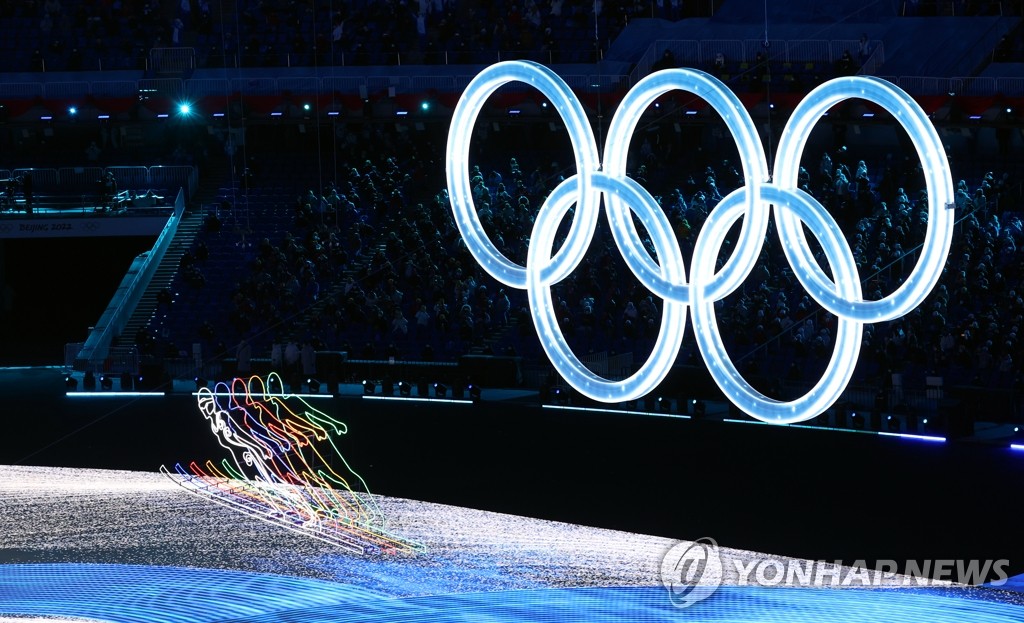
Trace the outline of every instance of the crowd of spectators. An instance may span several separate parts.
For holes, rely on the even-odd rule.
[[[671,19],[711,14],[712,6],[670,0],[643,2],[628,0],[501,0],[497,2],[431,0],[374,2],[363,0],[330,3],[289,0],[149,0],[141,2],[85,2],[78,0],[5,0],[0,3],[0,37],[11,43],[5,63],[10,71],[44,71],[118,69],[145,69],[152,49],[193,47],[198,67],[351,65],[412,63],[416,64],[492,62],[497,51],[556,62],[592,62],[633,17],[659,17]]]
[[[197,306],[186,312],[180,305],[189,296],[167,297],[166,307],[189,318],[181,335],[153,326],[149,333],[166,338],[168,355],[187,351],[197,329],[207,352],[229,355],[243,338],[257,356],[266,356],[274,343],[310,344],[317,350],[344,350],[351,358],[453,361],[467,353],[517,354],[537,363],[544,361],[524,292],[502,286],[482,271],[465,246],[453,220],[434,143],[378,125],[352,145],[353,156],[322,189],[307,189],[285,201],[273,197],[271,210],[286,217],[240,246],[230,227],[204,235],[188,257],[177,288],[193,292]],[[879,383],[899,372],[910,384],[931,376],[944,376],[948,383],[973,383],[1002,388],[1015,387],[1024,368],[1024,352],[1019,337],[1024,327],[1024,262],[1015,252],[1024,240],[1019,204],[1021,183],[1007,174],[987,173],[975,180],[957,180],[957,228],[943,278],[926,302],[902,320],[866,326],[857,379]],[[839,146],[799,170],[800,186],[830,210],[849,240],[867,299],[878,299],[895,290],[915,266],[927,224],[927,198],[918,161],[891,154],[869,162]],[[832,354],[837,321],[809,298],[785,258],[772,226],[758,264],[741,289],[718,305],[718,321],[737,366],[752,379],[770,378],[761,390],[783,397],[788,389],[814,382]],[[582,357],[594,353],[632,353],[638,362],[650,353],[660,325],[662,303],[632,277],[603,222],[581,265],[551,292],[560,326],[574,352]],[[471,184],[482,222],[494,242],[513,262],[525,263],[534,218],[547,193],[568,174],[542,150],[528,151],[506,160],[482,161],[471,170]],[[678,238],[690,274],[692,249],[709,211],[743,181],[736,162],[718,159],[680,175],[679,161],[640,145],[629,173],[656,195]],[[212,284],[198,279],[214,244],[231,246],[226,254],[242,267],[229,283]],[[689,328],[680,361],[700,361]],[[273,176],[260,174],[254,185],[273,184]],[[212,305],[213,290],[221,290],[222,305]]]

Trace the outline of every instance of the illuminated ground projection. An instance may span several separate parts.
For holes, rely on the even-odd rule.
[[[507,286],[527,290],[539,340],[553,366],[572,387],[592,399],[612,404],[637,399],[653,391],[667,376],[680,350],[688,309],[692,312],[696,339],[711,375],[729,400],[754,418],[773,423],[793,423],[812,419],[833,404],[847,387],[859,355],[864,324],[892,320],[911,312],[923,301],[939,279],[950,247],[954,223],[952,178],[939,135],[920,106],[898,87],[878,78],[861,76],[832,79],[815,88],[794,110],[779,139],[775,168],[771,173],[754,123],[740,100],[719,79],[693,69],[661,70],[642,79],[626,94],[610,122],[602,164],[587,115],[571,88],[549,68],[529,61],[507,61],[487,67],[471,81],[453,113],[447,145],[447,178],[454,218],[469,249],[485,271]],[[864,300],[854,256],[837,222],[817,200],[797,187],[800,156],[816,122],[835,104],[851,98],[867,100],[890,112],[908,133],[922,162],[928,197],[928,225],[919,263],[898,289],[880,300]],[[477,118],[489,96],[506,83],[526,82],[547,97],[564,121],[575,153],[576,174],[562,181],[545,200],[534,221],[525,267],[510,261],[489,239],[475,206],[469,178],[469,150]],[[718,329],[713,305],[738,289],[755,268],[772,216],[792,271],[812,298],[839,319],[833,355],[820,381],[803,396],[786,403],[768,398],[747,383],[730,359]],[[655,199],[625,172],[630,141],[642,113],[660,96],[674,90],[690,92],[704,99],[721,117],[737,144],[746,185],[729,194],[709,213],[695,244],[689,281],[673,227]],[[596,229],[602,197],[613,236],[625,262],[643,286],[664,300],[660,330],[651,356],[630,378],[608,381],[589,370],[569,349],[556,319],[550,288],[568,277],[582,261]],[[725,265],[716,272],[716,261],[732,226],[742,219],[741,232]],[[802,225],[816,235],[835,279],[829,278],[816,261]],[[645,248],[631,216],[642,222],[661,261],[658,265]],[[570,230],[557,252],[553,252],[560,223],[575,205]]]
[[[374,499],[397,531],[427,546],[426,554],[402,557],[383,554],[359,554],[259,521],[238,521],[237,512],[189,493],[160,474],[0,466],[0,499],[4,516],[19,518],[0,525],[0,620],[37,617],[124,622],[300,621],[304,623],[359,621],[532,621],[636,623],[650,621],[812,622],[1000,623],[1024,620],[1020,595],[983,589],[816,589],[739,587],[731,575],[713,596],[687,609],[674,608],[659,577],[661,558],[673,544],[672,540],[379,496]],[[765,559],[765,555],[722,548],[723,562],[748,564]]]
[[[217,462],[210,460],[201,465],[193,461],[187,469],[178,464],[173,473],[163,467],[161,471],[190,491],[236,510],[247,517],[272,523],[359,553],[381,551],[389,553],[422,551],[422,546],[389,531],[384,516],[362,478],[349,465],[335,443],[335,438],[348,432],[345,423],[313,407],[300,397],[282,393],[285,386],[278,374],[272,373],[265,379],[258,376],[217,383],[213,390],[202,388],[197,393],[199,410],[230,457]],[[337,462],[345,469],[342,474],[332,466]]]

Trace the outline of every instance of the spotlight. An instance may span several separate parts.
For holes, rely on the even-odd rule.
[[[179,114],[183,116],[187,116],[191,114],[191,108],[190,104],[186,103],[179,104],[178,110]]]
[[[197,391],[203,388],[207,388],[209,386],[209,382],[204,378],[200,376],[196,376],[194,380],[195,380],[196,391]]]
[[[850,417],[851,421],[851,425],[853,429],[859,430],[863,430],[865,426],[864,417],[857,413],[852,413]]]
[[[399,393],[402,397],[407,397],[411,396],[412,389],[412,385],[404,381],[400,381],[398,385]]]
[[[306,382],[310,392],[316,394],[314,393],[319,393],[321,388],[321,384],[318,380],[313,378],[309,378]]]
[[[73,391],[77,389],[78,381],[70,374],[65,377],[65,383],[66,389]]]
[[[369,380],[364,380],[362,383],[363,387],[364,395],[374,395],[376,387],[374,382]]]
[[[304,103],[303,106],[303,110],[308,112],[309,111],[311,110],[311,107],[309,103]]]
[[[445,398],[447,394],[448,388],[444,384],[440,383],[434,383],[434,389],[435,397],[440,398]]]
[[[86,371],[83,381],[83,386],[85,390],[92,391],[96,389],[96,379],[94,373],[91,371]]]
[[[78,111],[77,107],[73,106],[69,106],[67,110],[69,116],[73,116],[77,115]]]
[[[703,417],[706,413],[706,403],[701,400],[692,400],[693,413],[694,417]]]
[[[420,107],[421,111],[426,112],[430,111],[431,105],[429,101],[424,101],[420,103]]]
[[[895,418],[891,415],[887,415],[887,424],[889,432],[899,432],[900,428],[900,423],[899,419]]]
[[[109,377],[104,375],[100,377],[100,385],[103,390],[112,390],[113,384],[113,380]]]
[[[470,384],[468,388],[470,399],[475,403],[481,402],[481,389],[478,385]]]
[[[667,413],[671,411],[671,401],[663,397],[659,396],[656,400],[658,412]]]

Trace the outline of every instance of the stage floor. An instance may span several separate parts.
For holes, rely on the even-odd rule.
[[[0,621],[50,620],[153,621],[436,621],[735,621],[995,622],[1024,621],[1024,595],[1010,591],[950,586],[905,588],[902,575],[872,584],[873,588],[811,588],[743,585],[736,570],[766,561],[785,566],[793,560],[721,547],[723,586],[706,599],[684,609],[674,606],[662,581],[662,558],[677,543],[668,539],[395,498],[377,497],[393,531],[426,546],[426,553],[363,556],[346,553],[329,544],[248,518],[189,492],[159,473],[10,466],[0,469]],[[608,505],[629,504],[628,496],[609,491]]]

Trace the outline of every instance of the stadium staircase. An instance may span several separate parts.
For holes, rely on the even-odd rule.
[[[136,336],[140,330],[148,326],[158,307],[158,293],[170,285],[178,271],[182,256],[190,249],[203,223],[203,212],[186,211],[183,215],[175,236],[147,288],[117,341],[119,345],[134,344]]]

